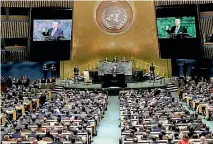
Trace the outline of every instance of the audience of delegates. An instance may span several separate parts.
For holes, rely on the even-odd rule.
[[[31,84],[33,84],[35,88],[41,88],[54,89],[55,87],[56,80],[53,76],[53,78],[44,79],[46,78],[38,79],[37,79]]]
[[[21,83],[17,83],[16,79],[12,79],[11,76],[7,81],[11,83],[11,87],[8,87],[6,91],[1,93],[2,94],[1,109],[1,113],[6,116],[6,124],[1,127],[1,140],[4,143],[16,142],[17,143],[23,143],[26,141],[34,143],[41,143],[50,142],[54,143],[71,142],[71,143],[80,142],[83,144],[87,143],[91,143],[91,137],[97,135],[97,127],[106,109],[107,101],[108,97],[106,92],[98,91],[96,90],[92,91],[84,90],[86,91],[72,90],[74,89],[66,90],[62,89],[58,90],[54,90],[50,97],[46,89],[41,89],[35,88],[35,85],[41,82],[43,80],[36,80],[33,84],[29,86],[25,85],[25,81]],[[9,111],[13,111],[16,110],[16,120],[14,120],[13,114],[7,112]],[[16,107],[20,107],[24,105],[24,114]],[[33,100],[39,99],[39,105]],[[32,101],[32,110],[29,106]]]
[[[176,99],[170,92],[164,89],[158,89],[154,90],[127,90],[121,91],[119,96],[120,102],[120,117],[121,123],[120,125],[122,134],[120,142],[123,144],[137,143],[143,141],[149,143],[166,143],[171,144],[175,143],[182,144],[189,144],[196,140],[197,141],[204,143],[207,141],[209,143],[213,143],[213,133],[210,129],[198,116],[198,114],[192,114],[186,109],[184,107],[181,102]]]
[[[6,93],[2,93],[2,103],[1,112],[7,116],[7,121],[5,126],[1,128],[2,134],[1,141],[4,143],[16,142],[17,143],[23,143],[27,141],[30,141],[35,144],[40,143],[45,143],[49,142],[57,144],[64,142],[73,143],[79,142],[83,144],[87,144],[91,143],[92,136],[98,135],[96,129],[100,121],[104,114],[106,108],[108,97],[107,93],[105,92],[94,90],[96,91],[92,91],[84,90],[86,91],[72,90],[73,89],[67,90],[62,89],[58,90],[55,90],[50,97],[45,89],[38,89],[33,86],[24,87],[24,85],[16,87],[14,84],[12,87],[7,89]],[[17,111],[17,119],[15,122],[12,115],[6,113],[8,110],[12,110],[21,105],[25,105],[25,113],[21,114]],[[39,106],[34,106],[37,103],[33,103],[33,108],[32,111],[24,104],[33,100],[34,99],[39,99]]]
[[[2,92],[1,113],[6,115],[6,123],[1,129],[1,140],[5,143],[15,142],[18,143],[31,142],[35,144],[48,142],[53,143],[57,143],[69,142],[74,143],[79,142],[83,144],[87,144],[92,142],[92,136],[97,135],[97,127],[101,119],[104,115],[106,108],[108,97],[107,93],[103,91],[90,91],[86,90],[82,91],[74,89],[59,89],[51,90],[53,94],[49,95],[47,89],[42,89],[36,88],[37,84],[42,83],[42,80],[37,80],[31,85],[27,84],[27,77],[15,78],[10,77],[6,80],[8,87],[5,92]],[[199,139],[200,143],[204,144],[209,143],[213,143],[213,134],[209,127],[198,116],[199,113],[192,114],[183,106],[181,102],[174,97],[170,92],[164,89],[156,89],[154,90],[125,90],[120,92],[119,101],[120,99],[120,116],[121,124],[120,124],[122,135],[120,142],[124,144],[137,143],[141,141],[146,141],[150,143],[164,143],[171,144],[175,143],[182,144],[189,144]],[[203,78],[196,83],[193,79],[184,80],[180,80],[180,95],[181,100],[183,97],[183,93],[185,93],[194,100],[198,100],[205,103],[211,104],[213,100],[213,96],[212,91],[213,85],[212,81],[208,81]],[[7,111],[17,110],[16,120],[14,120],[12,115]],[[24,114],[17,107],[23,106],[23,104],[25,109]],[[39,104],[33,101],[39,98]],[[32,110],[29,105],[32,101]],[[44,82],[49,82],[46,79]]]
[[[204,79],[202,76],[201,79],[197,81],[194,80],[196,79],[191,79],[191,78],[184,80],[180,80],[179,84],[180,86],[180,91],[179,96],[180,100],[184,100],[186,103],[186,98],[187,98],[191,99],[189,105],[189,106],[193,111],[194,109],[196,113],[200,114],[205,115],[206,112],[204,108],[202,111],[202,113],[199,112],[199,108],[197,104],[196,106],[194,108],[192,102],[192,101],[196,101],[196,104],[203,103],[208,104],[208,107],[213,107],[213,81],[211,80]],[[213,111],[210,111],[210,115],[209,119],[213,121]]]
[[[14,78],[10,76],[6,79],[2,76],[1,77],[1,84],[5,84],[6,86],[10,88],[14,85],[17,86],[22,85],[26,87],[29,86],[30,82],[30,80],[27,76],[17,77],[15,78],[14,76]]]

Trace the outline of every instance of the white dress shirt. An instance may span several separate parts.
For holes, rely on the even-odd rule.
[[[54,29],[53,30],[51,36],[53,36],[57,29],[58,28]]]

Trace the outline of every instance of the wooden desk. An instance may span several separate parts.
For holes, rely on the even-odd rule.
[[[185,100],[185,98],[188,94],[184,92],[183,91],[182,99]]]
[[[19,105],[21,106],[16,105],[18,106],[15,106],[16,112],[16,114],[18,110],[21,110],[22,112],[22,117],[25,113],[25,110],[24,105]]]
[[[198,100],[194,100],[192,103],[192,107],[195,111],[196,105],[196,104],[199,105],[199,101]]]
[[[177,93],[179,97],[179,95],[181,90],[182,89],[178,88],[178,92]]]
[[[36,104],[37,109],[38,108],[40,103],[39,104],[39,99],[34,99],[32,100],[34,104],[35,102]]]
[[[10,116],[12,113],[12,119],[15,121],[17,117],[16,114],[16,110],[14,109],[12,110],[6,110],[6,111]]]
[[[208,121],[210,118],[210,112],[213,112],[213,106],[206,106],[206,116],[205,117]]]
[[[203,113],[202,112],[202,108],[208,106],[208,104],[204,103],[200,103],[199,106],[199,114]]]
[[[0,115],[1,119],[1,125],[3,125],[3,127],[6,123],[6,116],[3,114]]]
[[[51,91],[48,91],[48,99],[51,99]]]
[[[192,100],[192,98],[187,96],[186,98],[185,96],[186,100],[186,104],[189,105],[190,105],[190,100]]]
[[[32,101],[26,101],[22,103],[24,104],[24,105],[29,107],[30,112],[33,110]]]

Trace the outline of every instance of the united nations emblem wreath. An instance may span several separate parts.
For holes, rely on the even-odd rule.
[[[129,1],[99,1],[96,6],[95,11],[95,19],[96,23],[101,30],[108,34],[117,35],[122,34],[129,30],[131,27],[134,21],[134,13],[132,3]]]

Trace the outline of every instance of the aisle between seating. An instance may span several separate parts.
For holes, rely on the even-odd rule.
[[[98,128],[98,135],[94,138],[94,142],[91,144],[117,144],[119,143],[119,139],[121,136],[121,131],[119,127],[118,127],[120,123],[119,119],[120,117],[119,103],[118,96],[109,96],[109,102],[107,107],[107,111],[106,111],[103,119],[102,119]]]

